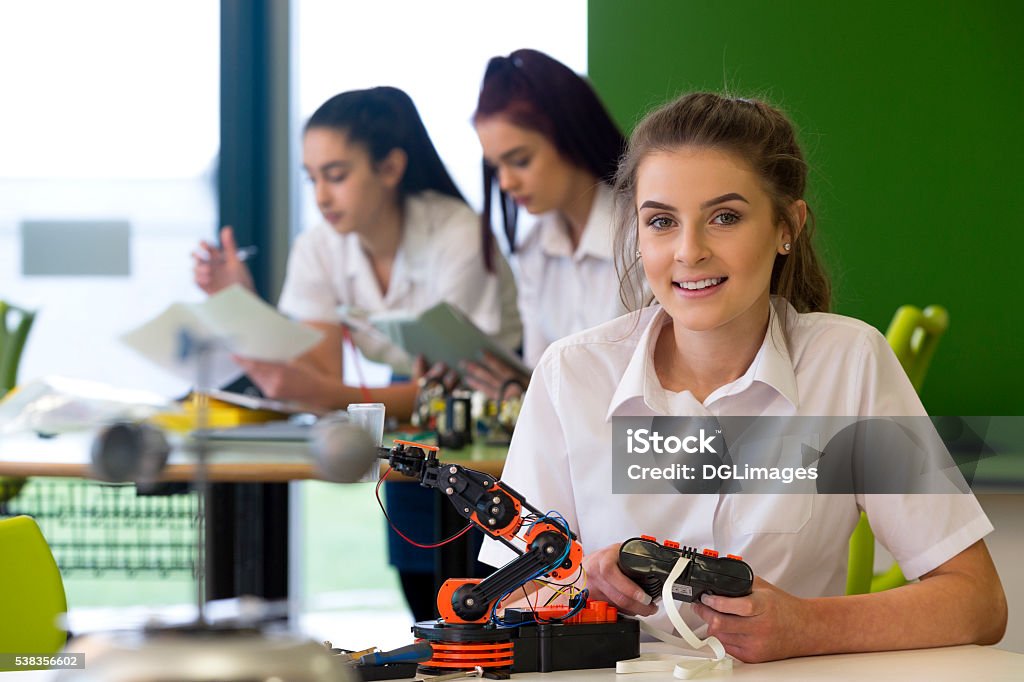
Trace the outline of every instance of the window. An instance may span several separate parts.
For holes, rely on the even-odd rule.
[[[341,3],[330,0],[297,0],[293,68],[297,85],[297,107],[294,138],[298,149],[302,126],[319,105],[332,96],[346,90],[384,85],[400,87],[412,97],[438,150],[461,191],[475,209],[482,207],[481,151],[470,120],[488,58],[523,48],[539,49],[581,73],[586,73],[587,12],[585,0],[559,1],[523,0],[512,5],[468,0],[446,0],[440,4],[386,0],[370,3]],[[310,191],[305,186],[300,191],[300,230],[321,220]],[[295,176],[301,176],[301,159],[297,158]]]
[[[20,382],[55,374],[91,379],[123,387],[143,388],[175,396],[187,387],[120,344],[116,337],[180,300],[199,300],[202,295],[192,283],[190,253],[199,239],[213,235],[216,219],[215,168],[219,131],[219,4],[208,0],[180,0],[174,3],[141,3],[130,0],[40,0],[0,4],[0,86],[4,104],[0,119],[0,297],[39,311],[21,365]],[[124,247],[124,256],[104,274],[101,256]]]

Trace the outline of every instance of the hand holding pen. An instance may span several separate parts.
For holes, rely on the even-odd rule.
[[[220,232],[220,248],[203,240],[192,254],[194,263],[193,270],[195,284],[208,294],[213,294],[233,284],[240,284],[252,291],[254,286],[251,274],[244,261],[256,254],[256,248],[252,246],[242,248],[238,248],[231,226],[224,226]]]

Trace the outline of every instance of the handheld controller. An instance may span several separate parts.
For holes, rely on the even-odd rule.
[[[618,562],[620,569],[654,599],[660,597],[665,580],[680,557],[691,559],[672,587],[672,595],[676,601],[697,602],[704,593],[733,597],[749,595],[752,588],[753,574],[751,568],[737,556],[718,557],[718,552],[708,549],[698,552],[695,548],[683,547],[670,540],[659,546],[655,538],[647,536],[626,540],[620,548]]]

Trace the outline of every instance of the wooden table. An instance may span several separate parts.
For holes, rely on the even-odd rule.
[[[307,443],[302,441],[275,441],[271,442],[227,440],[210,440],[209,444],[208,477],[212,482],[256,482],[265,483],[320,479]],[[89,453],[93,437],[92,433],[72,433],[50,438],[41,438],[32,433],[0,437],[0,476],[28,477],[35,476],[94,478],[89,466]],[[501,475],[507,448],[475,443],[461,450],[445,450],[440,453],[440,460],[475,469],[496,477]],[[172,437],[173,449],[160,481],[194,481],[196,457],[182,437]],[[405,434],[388,434],[384,442],[389,444],[391,437]],[[382,472],[388,467],[382,463]]]
[[[289,482],[320,478],[306,441],[262,441],[210,440],[208,452],[208,478],[213,484],[207,499],[209,568],[207,578],[207,593],[211,600],[249,594],[272,600],[286,599],[289,594],[287,561],[281,558],[289,556]],[[0,476],[93,478],[89,456],[93,433],[70,433],[46,439],[33,434],[0,436]],[[477,443],[461,450],[442,451],[440,461],[466,466],[500,478],[507,449]],[[172,450],[160,480],[170,482],[193,481],[197,459],[187,439],[171,436]],[[440,552],[439,575],[466,575],[466,564],[472,560],[467,542],[455,542]],[[466,524],[440,495],[436,509],[438,527],[445,529]],[[382,461],[382,471],[388,466]]]

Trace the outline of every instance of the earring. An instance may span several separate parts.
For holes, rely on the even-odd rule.
[[[642,258],[642,255],[640,250],[638,248],[635,253],[636,258],[638,259]]]
[[[783,247],[786,252],[790,251],[792,247],[791,243],[787,243],[789,242],[783,244]]]

